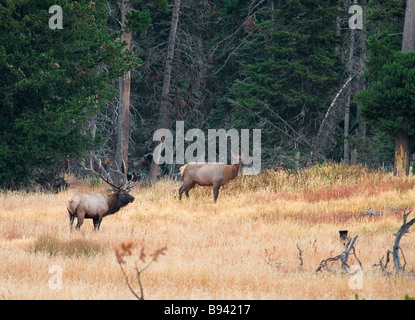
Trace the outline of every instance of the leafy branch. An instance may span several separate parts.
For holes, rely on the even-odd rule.
[[[124,257],[132,255],[132,250],[135,244],[131,241],[126,243],[121,243],[120,247],[115,249],[115,254],[117,261],[124,276],[127,285],[130,290],[135,297],[139,300],[144,300],[144,292],[141,277],[144,271],[148,269],[152,263],[157,261],[160,255],[165,255],[165,251],[168,250],[166,246],[156,250],[150,255],[151,259],[147,262],[146,257],[145,248],[143,245],[140,251],[139,260],[146,264],[143,268],[139,269],[136,260],[135,263],[135,269],[137,276],[137,280],[139,287],[140,292],[138,293],[134,289],[131,284],[129,279],[123,266],[126,262]]]

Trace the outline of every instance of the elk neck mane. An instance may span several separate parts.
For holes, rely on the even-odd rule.
[[[108,204],[109,210],[108,214],[112,214],[118,211],[122,207],[126,205],[119,201],[119,197],[121,193],[120,191],[114,191],[107,195],[108,200]]]
[[[226,175],[231,179],[236,178],[234,177],[238,176],[241,166],[241,164],[234,164],[227,166],[223,169],[225,170],[225,175]]]

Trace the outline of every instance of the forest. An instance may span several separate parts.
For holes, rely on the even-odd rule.
[[[185,130],[198,129],[206,133],[211,129],[261,130],[261,169],[280,168],[295,170],[326,161],[358,164],[407,176],[412,169],[411,158],[415,135],[415,2],[407,0],[364,0],[358,1],[318,0],[106,0],[84,1],[62,0],[1,0],[0,9],[0,188],[19,189],[36,183],[51,189],[65,187],[69,169],[75,177],[85,175],[83,164],[93,157],[108,163],[124,161],[134,174],[151,183],[161,177],[177,177],[178,164],[156,165],[152,156],[158,141],[152,138],[157,129],[167,128],[176,136],[177,123],[183,124]],[[226,158],[217,160],[230,163],[232,156],[229,152]],[[193,142],[185,140],[186,147]]]
[[[408,229],[414,225],[415,191],[413,156],[415,138],[415,0],[12,0],[0,0],[0,299],[103,299],[211,300],[340,299],[413,300],[415,295],[415,234]]]

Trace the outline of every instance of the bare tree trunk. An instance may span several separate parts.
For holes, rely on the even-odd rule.
[[[161,99],[160,105],[159,122],[160,127],[167,128],[170,116],[169,103],[168,98],[170,90],[170,86],[172,69],[174,55],[175,45],[178,23],[181,0],[175,0],[170,31],[168,48],[167,53],[167,57],[165,67],[163,83]]]
[[[347,100],[345,107],[344,122],[344,162],[349,164],[350,160],[350,152],[349,137],[350,109],[350,100],[351,90],[349,89]]]
[[[412,152],[411,147],[411,142],[409,136],[405,133],[401,131],[398,131],[395,136],[395,154],[394,171],[394,175],[399,177],[400,176],[409,175],[410,157]]]
[[[367,49],[365,44],[367,37],[368,32],[366,27],[363,23],[363,28],[361,32],[359,47],[360,52],[358,65],[363,66],[367,57]],[[366,140],[367,128],[366,123],[360,114],[360,103],[356,102],[357,104],[357,111],[358,133],[362,140]],[[358,90],[366,90],[366,84],[364,78],[359,77],[357,82]],[[367,2],[366,0],[362,0],[361,3],[362,6],[366,6]]]
[[[397,176],[409,175],[410,160],[411,152],[412,154],[410,137],[405,133],[401,131],[398,131],[395,136],[395,151],[394,174]],[[409,52],[415,50],[415,0],[407,0],[407,2],[405,18],[403,34],[402,49],[403,52]]]
[[[172,68],[175,46],[176,37],[179,17],[180,8],[181,0],[175,0],[172,17],[169,39],[166,62],[165,66],[163,83],[162,92],[159,110],[159,116],[158,123],[160,128],[164,128],[169,129],[170,126],[169,123],[171,113],[170,110],[169,96]],[[153,156],[153,160],[150,168],[149,179],[149,183],[152,184],[156,181],[159,164],[153,161],[156,157]]]
[[[407,0],[405,18],[404,29],[403,33],[402,50],[403,52],[407,52],[415,50],[415,0]]]
[[[409,230],[409,229],[415,222],[415,218],[414,218],[409,221],[407,221],[408,216],[409,216],[412,211],[412,209],[411,208],[407,213],[405,208],[404,213],[404,218],[403,223],[399,230],[395,235],[396,236],[394,244],[392,253],[395,272],[395,273],[399,273],[403,271],[403,266],[401,265],[399,252],[403,250],[400,247],[400,241],[403,235],[407,234]]]
[[[128,163],[128,153],[130,129],[130,93],[131,75],[131,71],[127,71],[123,76],[119,78],[119,98],[118,115],[116,135],[115,161],[119,165],[120,169],[123,159],[127,167]],[[126,15],[132,8],[132,0],[122,0],[121,7],[122,21],[121,19],[122,28],[126,28]],[[127,44],[124,50],[131,50],[131,32],[124,29],[121,40],[126,42]]]
[[[330,105],[320,126],[313,143],[310,154],[310,158],[307,165],[312,165],[314,159],[327,143],[331,133],[335,130],[334,128],[335,124],[339,117],[340,109],[341,111],[342,107],[336,108],[336,103],[339,97],[343,92],[344,90],[357,74],[354,74],[346,80],[341,89],[337,93]]]
[[[344,118],[344,154],[343,159],[345,163],[350,163],[350,147],[349,140],[350,118],[350,107],[352,91],[352,83],[348,89],[347,98],[345,107]],[[349,53],[348,60],[346,65],[346,69],[350,75],[354,73],[355,57],[355,44],[356,32],[355,28],[350,30]]]

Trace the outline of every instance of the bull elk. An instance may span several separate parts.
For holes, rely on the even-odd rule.
[[[219,188],[238,176],[242,164],[241,157],[239,157],[239,163],[229,165],[222,163],[203,163],[191,162],[179,168],[183,180],[183,184],[179,190],[179,199],[181,200],[183,192],[185,192],[187,198],[189,198],[189,190],[197,184],[201,186],[213,186],[214,197],[214,201],[216,204],[219,193]]]
[[[122,165],[123,169],[122,173],[117,165],[117,170],[110,169],[122,175],[122,180],[120,185],[114,184],[109,174],[102,167],[100,160],[98,172],[93,169],[92,158],[90,164],[90,168],[83,167],[93,172],[99,176],[104,181],[112,187],[113,191],[109,194],[95,193],[90,194],[80,193],[74,195],[67,200],[67,208],[69,215],[69,226],[71,231],[75,217],[77,217],[77,223],[76,228],[78,231],[81,227],[85,218],[93,220],[94,228],[97,232],[99,230],[103,217],[118,212],[123,207],[134,201],[134,197],[129,192],[136,182],[127,179],[127,172],[124,161]]]

